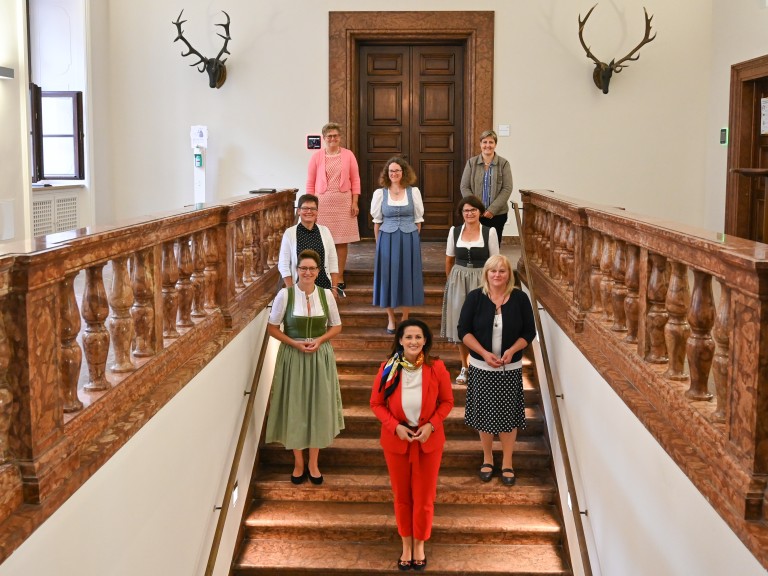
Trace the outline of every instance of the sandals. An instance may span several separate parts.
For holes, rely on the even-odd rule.
[[[480,469],[478,474],[481,481],[485,482],[489,482],[492,478],[496,470],[493,464],[483,463]],[[483,471],[488,467],[489,471]]]
[[[516,478],[515,473],[513,468],[505,468],[501,470],[501,481],[503,485],[509,486],[513,486],[516,482]],[[513,474],[510,476],[505,476],[504,472]]]

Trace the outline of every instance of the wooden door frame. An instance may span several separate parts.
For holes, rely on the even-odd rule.
[[[357,153],[359,127],[358,48],[361,43],[374,41],[391,43],[460,42],[465,43],[465,66],[463,146],[467,157],[479,153],[479,136],[482,131],[492,128],[493,116],[494,11],[405,12],[329,12],[329,120],[341,123],[344,146]]]
[[[724,233],[744,238],[748,237],[750,228],[750,199],[747,194],[743,194],[740,180],[745,177],[733,172],[734,168],[746,167],[752,148],[754,134],[749,130],[744,130],[744,123],[753,112],[754,98],[752,91],[755,81],[768,77],[768,55],[743,62],[731,66],[729,128],[730,138],[728,153]]]

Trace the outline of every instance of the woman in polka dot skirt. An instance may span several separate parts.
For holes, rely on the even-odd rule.
[[[489,482],[496,471],[492,450],[494,435],[498,434],[502,447],[501,482],[510,487],[516,482],[512,459],[518,429],[524,429],[526,425],[522,378],[522,353],[536,335],[533,311],[527,295],[516,286],[510,261],[504,255],[494,255],[487,260],[483,268],[481,288],[470,291],[461,310],[458,326],[458,335],[470,351],[465,419],[467,425],[479,431],[484,459],[479,474],[482,481]]]

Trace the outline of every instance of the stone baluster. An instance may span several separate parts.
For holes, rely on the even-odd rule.
[[[592,230],[591,234],[592,238],[590,260],[591,269],[589,281],[592,301],[590,311],[597,313],[603,312],[602,300],[600,291],[600,287],[602,280],[602,274],[600,267],[603,245],[602,235],[598,232]]]
[[[270,230],[270,256],[268,261],[270,268],[277,264],[279,256],[279,249],[282,237],[282,214],[278,207],[273,210],[273,225]]]
[[[179,238],[176,248],[176,253],[178,272],[178,280],[176,283],[176,288],[178,295],[178,310],[176,323],[178,327],[188,328],[194,326],[191,316],[192,312],[192,304],[194,297],[194,286],[191,279],[193,271],[193,266],[191,250],[191,236],[187,235]]]
[[[245,268],[244,256],[243,252],[245,247],[243,225],[242,219],[238,219],[234,224],[235,247],[234,262],[234,285],[236,290],[241,290],[246,287],[243,279]]]
[[[540,210],[532,204],[524,205],[524,220],[528,220],[530,217],[530,238],[526,245],[529,251],[529,257],[531,262],[536,265],[540,264],[539,254],[540,226]]]
[[[134,330],[133,353],[135,357],[149,357],[155,354],[154,341],[155,314],[154,305],[154,290],[153,273],[148,263],[151,259],[151,249],[133,253],[131,264],[131,281],[134,297],[134,302],[131,308],[130,313],[133,320]]]
[[[78,385],[82,360],[82,351],[76,339],[79,334],[81,326],[80,314],[74,288],[74,281],[77,274],[72,273],[65,276],[60,285],[59,297],[61,330],[60,341],[59,378],[64,413],[71,413],[82,409],[83,405],[78,396]]]
[[[614,322],[610,330],[617,332],[623,332],[627,330],[624,302],[628,292],[625,282],[626,272],[626,243],[622,240],[616,239],[614,243],[615,247],[612,269],[612,277],[611,298],[612,308],[614,315]]]
[[[83,388],[88,391],[98,391],[108,389],[110,385],[105,376],[110,340],[110,336],[104,324],[109,312],[108,301],[102,274],[103,263],[86,269],[86,281],[81,306],[81,314],[86,323],[86,327],[82,339],[89,375],[89,380]]]
[[[253,215],[253,244],[252,248],[253,256],[253,274],[254,280],[261,276],[263,274],[262,263],[262,222],[261,213],[257,213]]]
[[[253,219],[250,215],[243,218],[242,222],[244,238],[244,247],[243,251],[244,267],[244,275],[243,279],[245,284],[251,284],[255,278],[253,263],[253,250],[252,246],[253,242]]]
[[[730,344],[730,336],[732,328],[730,288],[723,280],[719,280],[721,290],[715,323],[712,333],[716,346],[713,364],[713,371],[715,386],[715,395],[717,403],[716,410],[711,416],[711,420],[716,423],[724,423],[728,400],[728,368]]]
[[[163,338],[178,338],[180,335],[176,328],[178,305],[179,297],[176,287],[179,275],[177,262],[174,251],[174,241],[168,241],[162,244],[162,263],[161,267],[162,281],[163,330]]]
[[[561,224],[560,234],[558,242],[559,246],[559,250],[558,265],[560,278],[559,278],[562,284],[567,285],[568,281],[567,260],[567,242],[570,226],[570,222],[563,218]]]
[[[216,298],[218,278],[218,272],[217,268],[218,260],[218,251],[216,243],[216,231],[210,228],[205,230],[203,243],[205,264],[204,273],[205,282],[204,301],[204,306],[207,312],[218,310],[217,298]]]
[[[668,320],[664,329],[666,346],[669,359],[669,364],[664,376],[669,379],[678,381],[688,379],[688,374],[685,370],[685,364],[686,344],[691,331],[686,319],[690,300],[688,281],[687,266],[679,262],[670,261],[670,278],[665,302],[668,313]]]
[[[568,222],[568,233],[565,239],[565,255],[563,258],[565,273],[565,279],[568,285],[568,288],[573,288],[574,276],[575,269],[574,266],[574,259],[575,261],[574,251],[576,247],[576,226],[574,226],[573,222]]]
[[[627,264],[626,279],[627,295],[624,301],[624,305],[627,327],[627,334],[624,341],[633,344],[637,342],[637,338],[639,322],[639,249],[637,245],[627,244]]]
[[[192,261],[193,271],[191,276],[192,288],[192,305],[191,316],[195,318],[201,318],[207,316],[204,306],[205,281],[204,276],[205,266],[203,232],[196,232],[192,238]]]
[[[602,276],[600,283],[600,292],[604,314],[603,319],[607,321],[612,321],[614,316],[613,304],[611,296],[613,285],[612,270],[613,266],[614,244],[614,240],[608,234],[603,234],[603,248],[600,263],[600,268]]]
[[[109,368],[113,372],[120,373],[132,371],[136,369],[131,357],[131,349],[134,333],[134,325],[130,312],[134,298],[128,268],[128,256],[121,256],[112,260],[112,283],[108,298],[111,312],[107,325],[111,338],[114,359]]]
[[[562,277],[561,256],[563,248],[561,238],[563,223],[563,219],[558,216],[554,216],[554,227],[552,251],[552,255],[553,265],[551,271],[552,280],[559,281]]]
[[[699,270],[694,270],[694,284],[688,317],[688,321],[691,327],[691,335],[688,340],[686,349],[690,373],[690,386],[685,396],[693,400],[711,400],[712,395],[708,390],[708,381],[713,359],[715,344],[712,338],[711,333],[715,319],[715,313],[714,298],[712,288],[712,276]]]
[[[13,418],[14,410],[14,397],[9,385],[7,374],[11,358],[11,349],[7,338],[4,320],[0,313],[0,465],[7,463],[12,457],[10,449],[10,430]]]
[[[668,319],[668,313],[665,304],[668,282],[666,271],[666,258],[658,254],[650,254],[651,271],[649,275],[647,292],[648,306],[646,317],[646,326],[649,348],[645,360],[651,363],[662,364],[668,361],[666,345],[664,335],[664,329]]]
[[[551,262],[550,258],[551,252],[551,244],[552,232],[554,224],[553,220],[555,216],[550,212],[546,212],[545,217],[545,224],[543,242],[542,266],[544,270],[547,270],[551,275]]]

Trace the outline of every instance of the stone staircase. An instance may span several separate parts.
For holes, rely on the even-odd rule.
[[[386,313],[371,306],[372,247],[363,245],[352,251],[347,275],[348,296],[340,305],[344,330],[334,342],[342,391],[346,428],[331,446],[321,451],[320,466],[326,481],[320,487],[307,483],[297,487],[289,482],[293,454],[277,446],[261,446],[251,489],[252,502],[244,517],[241,542],[233,560],[233,575],[371,575],[398,572],[395,564],[401,550],[386,467],[378,439],[380,426],[368,405],[370,390],[380,362],[385,358],[393,338],[385,333]],[[514,459],[518,480],[514,487],[504,487],[497,478],[484,485],[476,476],[482,457],[477,434],[463,424],[465,388],[454,384],[455,406],[445,423],[447,438],[439,480],[432,537],[425,546],[429,563],[427,571],[434,574],[491,576],[506,575],[570,574],[541,401],[533,365],[526,361],[524,378],[528,426],[518,437]],[[439,335],[442,288],[444,284],[442,245],[424,246],[426,304],[411,314],[424,320]],[[437,338],[432,353],[440,357],[455,376],[460,366],[456,347]],[[500,465],[500,445],[496,442],[497,461]],[[437,254],[430,260],[429,251]]]

